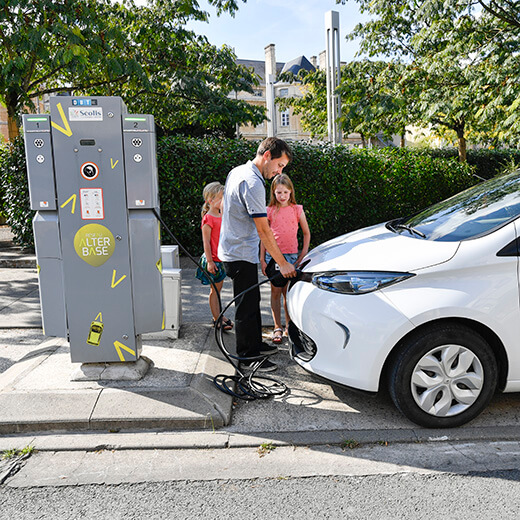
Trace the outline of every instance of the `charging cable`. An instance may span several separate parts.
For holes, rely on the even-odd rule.
[[[223,310],[220,295],[209,273],[182,245],[161,218],[156,209],[152,210],[158,220],[171,238],[191,260],[199,268],[206,274],[207,278],[216,291],[220,313],[215,323],[215,339],[220,350],[229,363],[235,368],[236,375],[217,374],[213,379],[214,384],[223,392],[240,399],[247,400],[264,399],[285,394],[288,390],[285,384],[274,378],[257,375],[258,371],[269,356],[262,355],[253,357],[241,357],[230,353],[225,345],[223,334],[224,330],[222,320],[226,311],[236,300],[257,287],[283,276],[279,273],[250,287],[233,298]],[[250,370],[244,371],[241,367],[242,362],[250,363]]]

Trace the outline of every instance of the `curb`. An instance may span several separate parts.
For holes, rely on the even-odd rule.
[[[15,268],[37,268],[37,264],[36,257],[31,255],[29,256],[14,256],[10,259],[9,256],[5,259],[6,253],[4,252],[0,253],[5,257],[0,259],[0,268],[4,268],[8,269]]]
[[[306,447],[332,445],[341,446],[354,450],[361,445],[378,445],[416,443],[482,442],[520,441],[520,433],[517,427],[507,426],[503,427],[473,428],[458,431],[409,429],[393,430],[336,430],[305,432],[295,432],[233,433],[220,431],[160,432],[132,432],[108,433],[80,432],[63,434],[17,435],[5,435],[0,438],[0,451],[15,449],[21,450],[28,445],[39,451],[50,452],[116,450],[178,450],[256,448],[265,443],[271,443],[277,447]]]

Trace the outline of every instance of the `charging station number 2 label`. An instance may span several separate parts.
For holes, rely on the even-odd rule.
[[[80,191],[81,219],[85,220],[100,220],[104,219],[104,213],[103,192],[102,188],[82,188]]]

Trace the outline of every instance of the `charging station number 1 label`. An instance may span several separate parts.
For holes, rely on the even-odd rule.
[[[80,191],[81,219],[85,220],[100,220],[104,219],[104,213],[103,192],[102,188],[82,188]]]

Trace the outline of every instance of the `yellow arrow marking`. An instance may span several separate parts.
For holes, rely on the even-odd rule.
[[[115,281],[116,274],[116,270],[114,268],[113,273],[111,285],[111,288],[115,288],[118,284],[126,278],[126,275],[123,275],[119,280]]]
[[[76,199],[76,194],[73,194],[67,201],[63,203],[60,207],[63,208],[72,201],[72,208],[71,212],[73,215],[75,211]]]
[[[114,345],[121,361],[125,363],[125,359],[121,351],[121,349],[125,350],[135,356],[135,351],[128,347],[118,341],[114,341]]]
[[[94,321],[98,321],[102,323],[103,319],[102,321],[102,314],[100,311],[96,317]],[[98,319],[99,317],[99,321]]]
[[[57,106],[59,112],[62,119],[62,120],[64,127],[60,126],[52,120],[51,125],[59,131],[63,133],[68,137],[72,136],[72,131],[69,124],[68,120],[67,120],[61,104],[62,103],[58,103]]]
[[[112,158],[110,159],[111,163],[111,168],[114,169],[117,164],[118,164],[119,160],[115,160],[117,161],[114,163]]]

